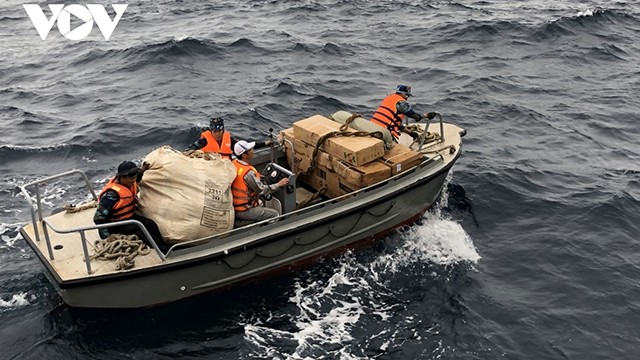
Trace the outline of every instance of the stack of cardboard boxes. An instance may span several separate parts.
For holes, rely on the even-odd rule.
[[[422,160],[421,154],[412,150],[405,146],[397,144],[390,150],[385,152],[384,141],[371,136],[335,136],[329,137],[320,145],[316,154],[314,167],[310,169],[312,157],[319,140],[329,133],[340,131],[340,124],[319,114],[296,122],[293,127],[282,131],[285,139],[285,148],[289,165],[295,173],[305,172],[301,180],[318,190],[323,187],[327,189],[326,195],[330,197],[337,197],[376,183],[389,177],[419,164]],[[350,128],[347,132],[356,132]]]

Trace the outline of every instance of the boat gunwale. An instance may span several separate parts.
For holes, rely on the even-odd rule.
[[[436,157],[429,158],[417,166],[393,177],[372,185],[361,190],[366,193],[388,185],[390,181],[397,181],[401,188],[380,197],[374,198],[377,192],[368,194],[360,199],[360,203],[348,209],[344,201],[340,202],[333,199],[317,204],[310,208],[300,209],[306,210],[296,214],[296,219],[292,218],[286,219],[293,223],[300,220],[300,216],[320,210],[328,205],[336,208],[345,207],[346,211],[341,211],[316,221],[309,222],[298,227],[289,226],[268,236],[262,236],[257,239],[235,247],[210,253],[205,253],[210,250],[196,247],[178,250],[182,252],[171,257],[155,266],[114,273],[92,276],[69,280],[62,280],[52,266],[48,259],[41,257],[46,256],[26,233],[23,228],[19,231],[39,258],[40,262],[44,264],[49,274],[53,276],[59,288],[64,289],[117,281],[124,279],[146,276],[153,273],[163,273],[172,271],[197,264],[211,262],[238,253],[259,247],[272,242],[279,237],[286,236],[331,222],[337,217],[356,213],[364,207],[368,207],[378,205],[426,183],[450,170],[461,154],[460,148],[455,156],[446,163],[443,167],[432,174],[416,179],[416,171],[429,165]],[[250,227],[257,226],[282,225],[281,221],[270,223],[258,223],[250,225]],[[179,256],[188,256],[199,252],[204,253],[200,256],[189,257],[172,261]],[[244,231],[239,231],[236,235],[241,235]],[[375,200],[369,201],[363,201],[369,198]],[[214,240],[216,237],[207,240]],[[292,261],[304,260],[296,259]]]

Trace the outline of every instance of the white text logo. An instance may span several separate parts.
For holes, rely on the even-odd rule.
[[[47,19],[41,7],[35,4],[23,4],[24,8],[41,38],[45,40],[56,21],[60,32],[64,37],[70,40],[82,40],[92,32],[94,20],[105,39],[109,40],[128,5],[124,4],[114,4],[112,7],[116,15],[112,21],[104,6],[96,4],[88,4],[85,6],[74,4],[69,5],[59,4],[52,4],[48,5],[52,13],[51,19]],[[84,22],[83,24],[71,30],[71,14]]]

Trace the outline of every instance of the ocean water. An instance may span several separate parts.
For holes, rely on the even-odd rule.
[[[105,41],[96,25],[86,40],[68,41],[55,26],[43,42],[22,6],[27,1],[4,0],[0,8],[0,359],[636,359],[640,350],[640,151],[639,140],[640,38],[640,4],[630,1],[515,1],[251,0],[203,2],[191,0],[131,1],[110,39]],[[270,128],[283,129],[299,118],[342,110],[357,111],[367,116],[398,83],[413,86],[412,104],[419,112],[435,111],[467,130],[462,153],[437,204],[420,220],[368,248],[323,261],[309,267],[261,282],[152,309],[121,311],[78,310],[62,305],[39,263],[17,231],[31,219],[17,186],[59,172],[80,167],[99,188],[125,158],[138,160],[162,144],[182,148],[194,141],[210,115],[224,116],[228,129],[240,138],[262,139]],[[62,196],[85,198],[60,185],[44,195],[52,210]]]

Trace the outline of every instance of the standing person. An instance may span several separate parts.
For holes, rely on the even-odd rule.
[[[405,116],[410,117],[418,121],[422,120],[424,116],[430,120],[438,114],[434,112],[430,112],[423,114],[416,113],[406,100],[412,95],[410,86],[404,85],[398,85],[395,92],[387,96],[376,111],[371,119],[373,123],[389,130],[396,141],[398,140],[400,133],[404,128],[402,123]]]
[[[217,153],[230,160],[232,159],[232,150],[237,142],[237,139],[232,136],[230,132],[226,131],[225,132],[224,121],[221,117],[212,117],[210,120],[210,128],[202,132],[199,139],[188,147],[187,150],[201,150],[205,152],[212,152]],[[256,148],[261,148],[269,146],[272,144],[271,139],[263,142],[256,142]]]
[[[233,162],[237,170],[237,174],[231,186],[236,220],[256,222],[275,217],[279,215],[277,210],[269,208],[263,206],[259,206],[259,199],[272,193],[289,184],[288,178],[283,178],[275,184],[267,185],[260,180],[261,175],[251,164],[254,154],[255,142],[238,141],[234,147],[234,152],[237,157]]]
[[[130,161],[124,161],[118,167],[116,176],[111,179],[102,190],[99,195],[99,202],[93,220],[96,225],[109,223],[124,220],[136,220],[142,223],[162,252],[166,253],[169,248],[163,240],[157,225],[154,221],[141,215],[135,213],[138,201],[137,195],[138,189],[138,184],[142,179],[143,173],[148,169],[149,163],[144,163],[141,169],[134,163]],[[131,224],[99,229],[99,235],[103,240],[113,234],[137,235],[142,240],[149,245],[148,240],[140,228],[136,225]]]

